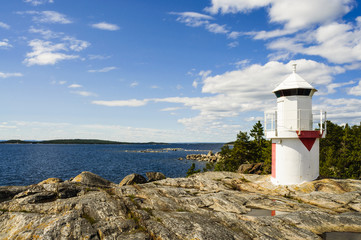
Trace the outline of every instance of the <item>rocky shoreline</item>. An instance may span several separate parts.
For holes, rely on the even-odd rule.
[[[121,184],[116,184],[89,172],[84,172],[72,179],[65,181],[55,178],[51,178],[30,186],[0,186],[0,239],[170,239],[215,239],[323,239],[325,232],[353,232],[361,234],[361,180],[348,180],[324,179],[292,186],[276,186],[271,183],[269,175],[256,175],[225,172],[209,172],[196,174],[186,178],[164,178],[161,174],[153,173],[148,176],[148,180],[142,176],[134,174],[126,177]],[[258,209],[268,210],[274,214],[264,216],[251,215]]]

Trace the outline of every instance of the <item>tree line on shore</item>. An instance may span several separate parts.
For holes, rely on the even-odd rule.
[[[361,176],[361,125],[350,126],[347,124],[341,126],[333,123],[327,120],[327,132],[326,137],[320,139],[320,176],[331,178],[346,178],[359,179]],[[237,171],[241,164],[250,163],[263,163],[263,174],[271,174],[271,141],[265,139],[263,126],[259,120],[250,131],[250,133],[240,131],[235,142],[232,143],[233,147],[230,147],[230,144],[225,144],[222,148],[220,153],[223,159],[214,164],[208,162],[203,171],[207,171],[211,170],[218,171]],[[187,171],[187,176],[202,170],[195,170],[195,166],[194,165]]]

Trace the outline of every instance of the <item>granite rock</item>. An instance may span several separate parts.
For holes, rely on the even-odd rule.
[[[71,180],[73,182],[77,182],[85,184],[91,186],[110,186],[112,183],[109,181],[93,173],[86,171],[84,171]]]
[[[167,239],[172,240],[185,239],[322,239],[321,235],[326,232],[352,232],[361,233],[361,180],[346,180],[326,179],[290,186],[275,186],[270,181],[270,176],[245,174],[226,172],[207,172],[193,175],[187,178],[169,178],[143,184],[127,185],[105,184],[83,181],[49,181],[25,187],[0,187],[1,200],[0,205],[0,239]],[[251,213],[257,210],[266,210],[265,216],[257,216]]]

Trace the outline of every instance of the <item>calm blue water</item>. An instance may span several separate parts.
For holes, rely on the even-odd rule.
[[[51,144],[0,144],[0,186],[9,185],[27,185],[34,184],[51,177],[57,177],[66,180],[79,174],[83,171],[89,171],[99,175],[108,180],[118,183],[127,175],[133,173],[138,173],[145,176],[145,172],[158,171],[163,173],[168,177],[183,177],[190,166],[194,162],[199,169],[205,167],[205,162],[192,161],[188,160],[178,160],[179,157],[185,158],[187,154],[206,153],[210,150],[217,153],[224,144],[218,144],[179,144],[157,145],[145,145],[139,144],[133,145],[73,145]],[[206,150],[201,152],[197,151],[181,151],[183,150],[156,153],[126,152],[127,151],[136,151],[150,149],[162,149],[164,148],[181,148],[185,150]]]

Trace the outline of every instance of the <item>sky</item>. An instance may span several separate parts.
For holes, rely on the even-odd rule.
[[[297,63],[297,73],[319,90],[313,97],[313,108],[326,111],[329,120],[338,124],[361,124],[361,12],[360,1],[348,0],[186,0],[75,0],[4,0],[0,4],[0,139],[42,140],[79,138],[137,142],[226,142],[235,140],[239,131],[249,131],[258,120],[263,121],[264,111],[276,107],[276,98],[271,91],[292,72],[292,64]]]

